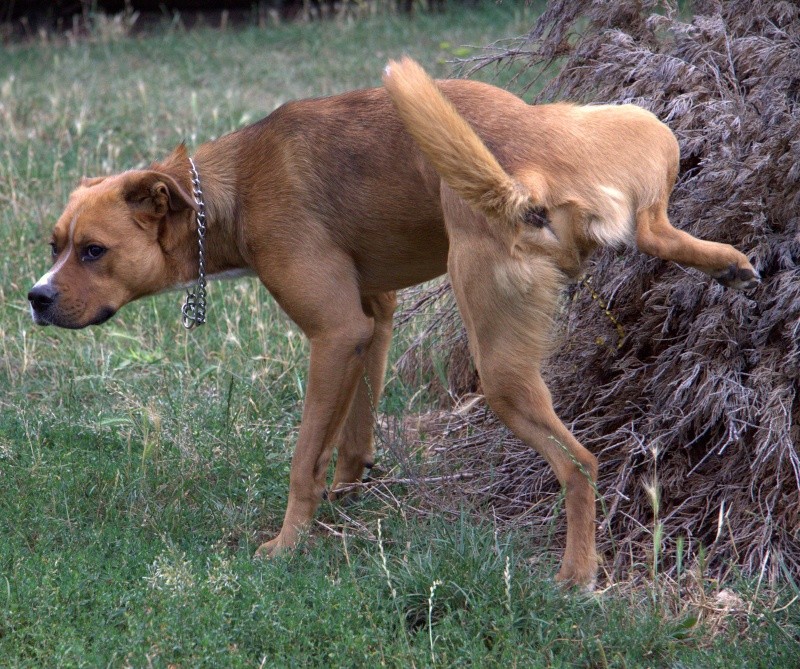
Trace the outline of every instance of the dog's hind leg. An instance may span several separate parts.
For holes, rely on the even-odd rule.
[[[372,341],[366,354],[365,372],[360,381],[347,419],[337,447],[338,452],[331,492],[331,499],[336,499],[338,489],[348,484],[360,481],[365,467],[370,468],[374,465],[373,442],[374,438],[375,416],[383,389],[388,354],[392,336],[393,316],[397,301],[394,291],[363,298],[362,305],[366,314],[374,319],[374,332]]]
[[[550,314],[540,313],[536,305],[521,303],[536,296],[519,291],[519,308],[504,302],[507,287],[494,284],[493,289],[480,291],[456,289],[457,300],[465,322],[486,398],[488,404],[517,437],[540,453],[553,469],[559,482],[566,489],[567,541],[562,565],[556,579],[569,584],[592,588],[596,576],[597,560],[595,549],[595,484],[597,476],[597,460],[574,437],[555,414],[550,393],[541,377],[540,366],[544,339],[550,336]],[[532,290],[536,290],[536,278],[532,276]],[[494,297],[494,304],[483,300]]]
[[[597,477],[597,460],[574,437],[555,414],[550,393],[543,381],[537,363],[517,356],[521,350],[511,355],[501,349],[494,354],[484,355],[479,372],[484,386],[487,402],[516,436],[539,452],[553,469],[566,494],[567,534],[565,551],[561,567],[556,577],[558,581],[591,589],[595,582],[597,567],[595,543],[595,485]],[[506,345],[514,345],[511,340]]]
[[[513,249],[510,253],[504,239],[481,231],[480,217],[452,200],[445,209],[450,240],[448,269],[459,309],[462,315],[487,402],[508,427],[523,441],[541,454],[553,469],[559,482],[566,489],[567,537],[564,559],[556,580],[591,588],[598,568],[595,546],[595,483],[597,475],[597,460],[574,437],[555,414],[550,394],[541,376],[540,365],[549,350],[553,317],[565,277],[550,258]]]
[[[649,255],[694,267],[710,275],[724,285],[732,288],[747,289],[755,287],[759,282],[759,274],[744,255],[728,244],[700,240],[685,232],[674,228],[668,220],[665,204],[657,204],[636,214],[636,242],[638,249]]]
[[[281,267],[270,266],[273,276],[280,276],[280,286],[270,286],[280,304],[310,339],[310,360],[305,401],[297,444],[291,465],[288,503],[282,527],[278,536],[262,545],[257,552],[257,556],[267,556],[296,544],[299,533],[310,524],[324,492],[328,465],[364,370],[366,355],[373,337],[373,319],[364,313],[356,279],[356,273],[349,258],[337,255],[336,250],[329,250],[304,262],[297,259]]]

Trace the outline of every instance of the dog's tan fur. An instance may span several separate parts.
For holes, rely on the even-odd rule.
[[[635,107],[530,106],[499,88],[471,81],[433,81],[408,58],[386,70],[385,88],[287,104],[259,123],[198,147],[195,157],[208,210],[208,274],[252,270],[310,339],[311,356],[303,417],[291,469],[288,505],[280,533],[257,551],[263,555],[296,545],[299,532],[309,524],[324,492],[328,463],[335,448],[339,451],[331,491],[358,480],[373,460],[373,411],[381,396],[397,290],[449,272],[489,404],[520,438],[541,452],[566,490],[568,538],[559,580],[590,585],[597,569],[594,541],[596,460],[559,421],[539,372],[559,291],[597,245],[634,243],[646,253],[696,267],[730,285],[747,288],[758,280],[746,257],[728,245],[700,241],[670,226],[665,209],[678,169],[678,146],[670,131],[647,112]],[[36,322],[76,328],[104,321],[126,302],[193,281],[198,268],[187,150],[181,147],[153,168],[84,181],[72,195],[53,233],[54,265],[29,294]]]

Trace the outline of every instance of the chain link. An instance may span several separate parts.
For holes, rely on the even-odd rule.
[[[191,170],[193,196],[199,208],[196,214],[196,219],[199,251],[198,255],[199,261],[197,284],[192,288],[187,290],[187,297],[182,309],[182,324],[187,329],[191,329],[206,322],[206,288],[205,255],[206,218],[204,201],[200,183],[199,175],[193,160],[189,158]]]

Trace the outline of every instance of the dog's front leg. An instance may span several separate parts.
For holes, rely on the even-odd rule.
[[[348,485],[360,481],[365,468],[371,468],[374,463],[374,440],[375,418],[383,388],[389,350],[392,336],[393,316],[397,301],[394,291],[365,297],[361,303],[366,315],[374,319],[374,334],[365,359],[365,373],[360,380],[352,406],[337,444],[337,460],[329,497],[333,501],[346,493]]]
[[[278,536],[260,546],[256,554],[262,557],[272,555],[283,549],[295,547],[300,532],[309,525],[320,502],[325,488],[326,473],[333,449],[351,405],[356,388],[364,370],[364,357],[372,338],[373,321],[363,313],[359,305],[358,311],[345,319],[340,312],[337,327],[332,330],[326,329],[311,337],[311,356],[306,396],[298,441],[291,465],[288,503],[282,527]]]

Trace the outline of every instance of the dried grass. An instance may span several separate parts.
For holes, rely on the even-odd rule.
[[[696,2],[691,20],[681,20],[674,2],[555,0],[525,38],[492,46],[480,57],[462,63],[467,71],[490,64],[525,63],[517,85],[525,86],[556,65],[561,68],[540,94],[538,101],[633,102],[648,108],[672,127],[682,146],[681,172],[669,213],[674,225],[702,238],[731,243],[748,255],[765,280],[753,295],[724,289],[700,273],[630,251],[600,253],[589,266],[590,286],[577,285],[565,296],[559,349],[547,365],[547,378],[560,416],[600,459],[599,493],[604,501],[599,537],[607,574],[614,580],[648,563],[652,542],[653,513],[644,485],[658,472],[666,565],[680,536],[688,556],[706,550],[709,573],[723,577],[732,566],[772,582],[785,569],[800,575],[800,161],[800,9],[795,3],[743,0]],[[462,411],[439,416],[437,429],[427,431],[437,470],[471,473],[453,485],[452,503],[466,504],[516,527],[524,526],[545,537],[563,533],[564,517],[555,518],[561,493],[547,465],[510,435],[481,401]],[[446,285],[409,297],[405,316],[429,311],[430,328],[405,354],[399,367],[408,377],[444,366],[438,393],[455,398],[479,391],[479,381],[468,363],[464,335]],[[439,483],[428,507],[436,511],[444,484]]]

